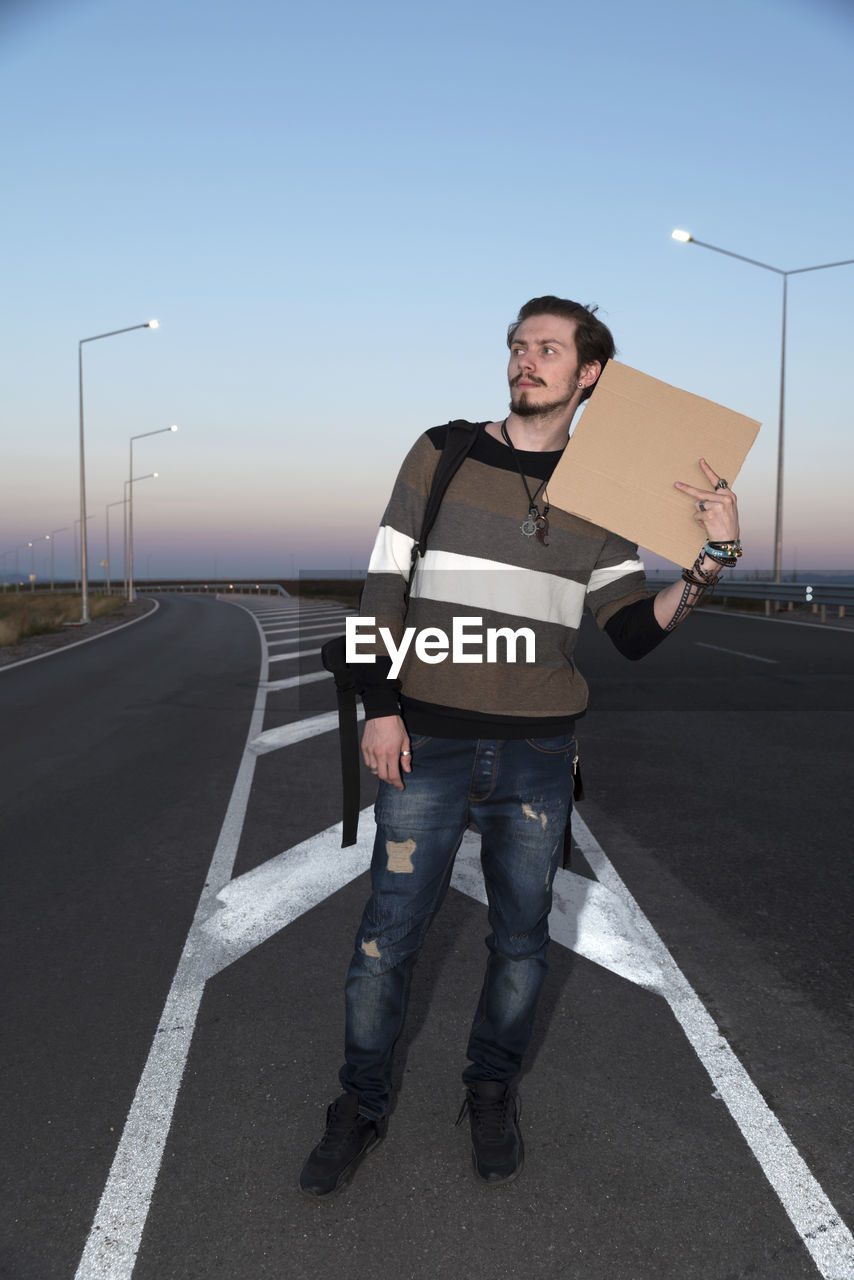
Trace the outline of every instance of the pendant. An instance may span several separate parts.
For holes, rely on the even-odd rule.
[[[546,540],[546,536],[549,531],[549,521],[545,514],[538,517],[535,523],[536,527],[536,538],[544,547],[549,545]]]
[[[523,534],[528,537],[533,537],[537,529],[536,521],[539,517],[539,513],[533,507],[526,519],[520,527]]]

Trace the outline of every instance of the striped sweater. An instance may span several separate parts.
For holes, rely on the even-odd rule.
[[[552,507],[546,545],[520,532],[529,504],[510,450],[481,430],[472,450],[451,481],[413,578],[407,607],[405,593],[413,546],[419,536],[426,501],[444,440],[445,427],[430,429],[416,441],[403,463],[376,539],[360,608],[361,654],[377,654],[376,664],[362,667],[361,691],[368,719],[402,710],[409,732],[448,737],[545,737],[563,731],[587,706],[587,687],[572,658],[585,604],[627,657],[641,657],[666,635],[655,621],[636,546],[606,530]],[[484,643],[469,642],[461,658],[429,662],[411,641],[396,681],[389,680],[389,650],[378,633],[384,626],[398,648],[405,629],[437,628],[451,640],[455,619],[478,619],[466,625],[471,636],[483,633]],[[532,494],[552,473],[561,453],[516,451]],[[519,638],[513,650],[502,630],[533,632],[533,647]],[[490,654],[486,642],[490,627],[497,633]]]

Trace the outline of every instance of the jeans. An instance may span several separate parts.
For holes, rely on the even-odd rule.
[[[458,740],[411,736],[412,772],[404,775],[404,792],[381,781],[375,807],[377,830],[371,870],[372,894],[366,906],[346,979],[345,1063],[340,1072],[341,1087],[359,1097],[362,1112],[380,1118],[388,1111],[394,1046],[404,1025],[411,972],[421,943],[446,894],[456,854],[468,823],[474,822],[482,836],[481,858],[489,905],[488,957],[485,977],[467,1048],[470,1064],[462,1074],[466,1085],[483,1079],[508,1083],[517,1075],[531,1035],[535,1010],[545,973],[553,878],[561,859],[565,828],[571,807],[575,743],[571,733],[547,739],[507,740]]]

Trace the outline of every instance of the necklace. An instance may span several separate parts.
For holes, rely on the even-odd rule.
[[[521,479],[528,499],[529,508],[527,517],[520,527],[522,533],[528,537],[536,535],[538,541],[544,546],[549,545],[546,539],[549,529],[548,513],[550,509],[546,488],[548,480],[543,480],[532,495],[515,448],[507,431],[505,419],[501,426],[502,437],[508,446]],[[542,491],[543,495],[543,510],[541,514],[536,501]]]

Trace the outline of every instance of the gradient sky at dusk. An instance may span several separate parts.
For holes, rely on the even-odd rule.
[[[77,340],[158,317],[161,329],[132,332],[84,347],[90,570],[104,557],[105,504],[121,500],[130,436],[178,423],[180,431],[137,442],[136,473],[160,472],[135,490],[136,562],[140,576],[281,577],[310,568],[364,566],[399,461],[422,428],[454,417],[503,418],[507,408],[505,327],[525,299],[548,291],[599,304],[624,362],[765,423],[739,481],[747,568],[771,566],[778,396],[781,286],[778,276],[669,238],[681,226],[700,239],[787,270],[854,257],[851,142],[854,11],[844,0],[723,0],[704,6],[670,0],[523,6],[502,1],[404,6],[376,1],[306,6],[271,0],[33,0],[5,5],[0,20],[0,95],[3,129],[2,483],[0,553],[29,571],[28,540],[38,540],[37,575],[47,573],[45,532],[69,526],[56,537],[56,572],[71,574],[72,525],[79,513],[77,458]],[[854,333],[852,266],[790,279],[784,566],[854,570],[854,449],[848,381]]]

